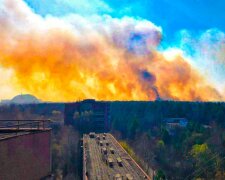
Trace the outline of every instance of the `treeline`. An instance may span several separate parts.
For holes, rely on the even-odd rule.
[[[62,179],[69,180],[78,179],[76,180],[82,179],[82,152],[80,141],[79,141],[81,137],[80,133],[70,126],[55,125],[52,130],[52,173],[54,177],[54,179]]]
[[[147,169],[154,169],[156,173],[155,179],[195,179],[199,178],[206,179],[216,179],[221,180],[225,179],[225,103],[215,103],[209,102],[205,103],[199,102],[185,102],[163,101],[158,101],[154,102],[115,102],[111,103],[111,113],[112,131],[115,136],[120,139],[127,142],[133,149],[137,157],[147,163]],[[175,127],[172,135],[170,134],[165,121],[166,118],[185,118],[189,121],[186,127]]]
[[[44,120],[51,119],[49,120],[59,121],[63,122],[64,118],[64,104],[62,103],[42,103],[38,104],[25,104],[21,105],[19,104],[5,105],[1,105],[0,108],[0,120]]]
[[[110,107],[111,131],[117,138],[122,140],[127,143],[133,150],[134,155],[144,162],[145,169],[156,169],[156,179],[191,179],[195,178],[214,179],[225,179],[225,103],[219,102],[181,102],[169,101],[141,102],[138,101],[124,102],[115,101],[117,102],[110,102]],[[49,119],[53,120],[52,129],[53,127],[52,153],[53,173],[55,177],[67,179],[80,179],[80,164],[79,139],[81,136],[79,132],[70,127],[63,126],[64,104],[58,103],[47,103],[45,104],[20,105],[0,106],[0,119]],[[166,127],[165,118],[185,118],[189,121],[187,127],[183,128],[177,128],[175,134],[171,135]],[[59,119],[62,121],[57,121]]]
[[[46,119],[48,117],[52,116],[52,112],[55,111],[61,112],[63,115],[64,111],[64,106],[66,106],[62,103],[41,103],[37,104],[23,104],[1,105],[0,108],[0,121],[1,119],[10,120],[14,120],[22,119],[20,120],[29,119],[36,119],[37,117],[41,118],[41,116]]]
[[[126,136],[130,134],[129,131],[132,131],[135,126],[137,130],[146,131],[151,127],[156,125],[160,125],[165,118],[185,118],[194,123],[199,124],[204,124],[208,125],[214,121],[221,127],[225,128],[225,119],[224,121],[225,113],[225,103],[221,102],[187,102],[165,101],[157,101],[153,102],[139,101],[131,101],[123,102],[115,101],[117,102],[112,102],[110,107],[111,113],[111,120],[112,128],[119,130],[122,134]]]

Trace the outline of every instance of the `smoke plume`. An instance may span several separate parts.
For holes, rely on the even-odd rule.
[[[23,1],[15,0],[4,0],[0,7],[0,71],[1,77],[0,82],[5,87],[9,89],[4,96],[10,96],[16,93],[24,92],[32,94],[43,100],[58,101],[72,101],[87,98],[94,98],[100,100],[154,100],[158,98],[167,99],[191,101],[195,100],[204,101],[215,101],[224,100],[224,98],[215,87],[210,84],[188,60],[181,54],[175,54],[172,58],[157,50],[161,41],[162,33],[161,28],[146,20],[132,17],[114,18],[107,15],[93,15],[85,16],[77,14],[72,14],[62,17],[56,17],[50,16],[43,17],[34,13]],[[10,71],[7,75],[2,74],[3,71]],[[0,91],[1,94],[6,91]]]

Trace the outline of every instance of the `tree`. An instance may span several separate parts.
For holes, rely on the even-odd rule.
[[[138,129],[140,124],[138,119],[136,118],[134,118],[131,122],[130,126],[129,127],[129,131],[128,129],[129,133],[128,133],[130,138],[133,139],[134,139],[135,135],[136,137],[137,129]]]
[[[155,180],[165,180],[166,178],[164,173],[161,169],[156,172]]]
[[[191,155],[195,158],[199,157],[200,155],[204,155],[208,149],[208,146],[205,142],[204,144],[200,144],[200,145],[197,144],[193,146],[191,151]]]
[[[165,146],[165,144],[163,140],[159,140],[157,143],[157,147],[160,148],[164,148]]]
[[[164,144],[169,144],[170,142],[170,136],[168,132],[165,128],[163,128],[161,134],[162,140],[166,143]]]
[[[225,172],[219,171],[217,171],[215,177],[217,180],[224,180],[225,178]]]
[[[192,149],[191,150],[191,154],[194,159],[196,163],[195,165],[195,169],[196,169],[194,173],[193,172],[194,177],[204,178],[208,179],[214,175],[216,163],[216,159],[215,158],[219,155],[217,154],[210,155],[210,150],[207,144],[206,143],[198,145],[198,144],[193,145]],[[210,172],[209,170],[210,168]]]
[[[73,117],[73,119],[79,119],[80,117],[80,113],[77,111],[75,111]]]

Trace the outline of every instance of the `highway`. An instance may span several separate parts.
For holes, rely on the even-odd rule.
[[[140,180],[151,179],[147,175],[139,166],[129,155],[120,145],[116,139],[109,133],[99,134],[90,133],[83,136],[83,180]]]

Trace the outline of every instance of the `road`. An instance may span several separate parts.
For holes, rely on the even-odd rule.
[[[151,179],[147,175],[139,166],[129,155],[120,145],[116,139],[112,135],[108,133],[102,134],[85,134],[83,138],[83,180],[122,180],[130,179],[135,180],[140,180]],[[118,162],[121,161],[121,163]]]

